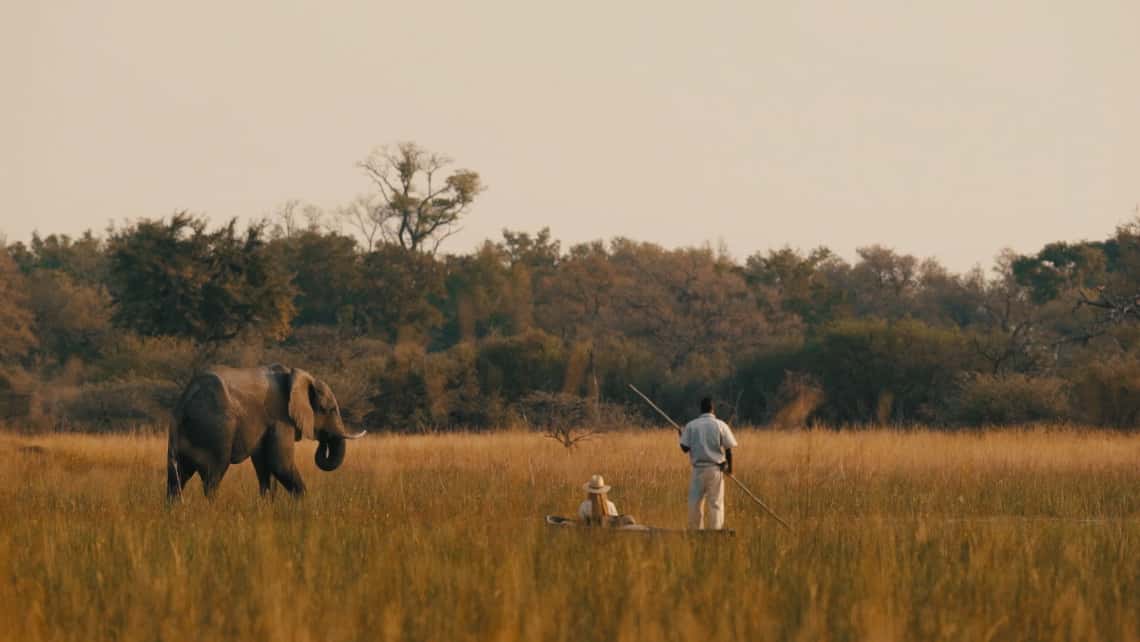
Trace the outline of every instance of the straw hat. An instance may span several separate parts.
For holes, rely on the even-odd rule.
[[[610,492],[611,487],[605,484],[604,478],[600,474],[596,474],[591,477],[589,482],[582,487],[590,494],[598,494]]]

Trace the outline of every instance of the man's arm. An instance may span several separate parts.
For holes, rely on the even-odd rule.
[[[733,458],[732,451],[730,448],[725,450],[725,461],[722,467],[722,471],[727,474],[732,474],[733,470]]]
[[[688,424],[686,424],[685,428],[680,431],[680,447],[682,451],[686,454],[690,452]]]

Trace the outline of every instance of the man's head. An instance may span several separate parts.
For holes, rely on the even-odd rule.
[[[713,401],[711,397],[706,396],[701,399],[700,404],[700,409],[701,413],[712,413],[714,410]]]

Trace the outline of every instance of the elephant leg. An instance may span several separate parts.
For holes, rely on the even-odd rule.
[[[182,491],[197,471],[196,467],[191,459],[183,455],[176,455],[168,463],[167,495],[170,500],[180,496]]]
[[[229,461],[221,461],[212,466],[200,471],[203,481],[203,488],[205,496],[212,499],[216,490],[229,466]]]
[[[251,454],[251,460],[255,469],[259,485],[259,491],[262,496],[272,493],[274,485],[271,466],[263,447],[260,447]]]
[[[296,496],[303,496],[306,492],[306,488],[298,470],[294,466],[290,466],[287,470],[275,471],[274,475],[286,490]]]
[[[267,435],[265,446],[265,455],[274,476],[288,492],[296,496],[301,496],[306,492],[306,488],[294,461],[294,431],[277,427]]]

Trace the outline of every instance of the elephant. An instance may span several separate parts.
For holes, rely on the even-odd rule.
[[[293,460],[294,442],[303,439],[315,439],[320,442],[314,458],[318,467],[326,471],[336,470],[345,458],[345,441],[362,437],[367,431],[350,433],[344,425],[336,399],[328,385],[304,370],[276,365],[253,368],[214,367],[195,375],[183,391],[176,407],[168,441],[167,480],[167,499],[176,499],[195,473],[201,475],[205,496],[212,497],[229,466],[251,458],[262,495],[270,491],[273,477],[294,496],[304,495],[305,486]]]

